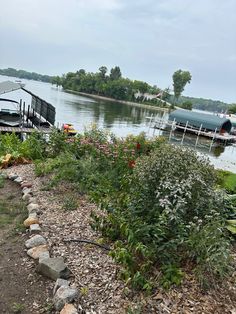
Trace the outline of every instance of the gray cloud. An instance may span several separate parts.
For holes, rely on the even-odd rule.
[[[194,96],[218,99],[230,102],[236,102],[236,37],[235,33],[236,25],[236,20],[234,16],[236,11],[236,0],[202,0],[197,1],[183,0],[77,0],[9,0],[1,4],[0,17],[0,36],[1,40],[0,59],[0,67],[10,67],[22,68],[42,73],[59,74],[83,68],[89,71],[96,71],[100,65],[114,66],[119,64],[124,75],[134,79],[141,79],[164,88],[172,84],[172,73],[179,68],[189,70],[192,74],[192,83],[186,87],[185,94]]]

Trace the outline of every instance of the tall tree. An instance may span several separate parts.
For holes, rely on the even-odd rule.
[[[187,83],[190,83],[191,79],[191,75],[189,71],[176,70],[178,71],[174,72],[173,77],[172,75],[173,81],[173,85],[174,91],[175,101],[179,98],[185,87]]]
[[[106,74],[108,70],[106,66],[101,66],[99,69],[100,73],[99,73],[103,80],[104,78],[105,80]]]
[[[120,67],[116,66],[115,67],[111,69],[110,74],[110,79],[112,80],[116,80],[121,78],[122,76],[121,72]]]

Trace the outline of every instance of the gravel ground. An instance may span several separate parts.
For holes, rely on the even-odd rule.
[[[94,245],[74,242],[64,242],[65,239],[83,239],[96,241],[102,236],[90,228],[90,214],[92,210],[97,210],[95,205],[90,203],[84,196],[79,196],[79,204],[76,210],[70,211],[63,209],[65,198],[69,191],[69,187],[62,185],[49,191],[43,190],[47,183],[49,178],[40,177],[36,178],[33,169],[33,164],[16,166],[5,170],[8,173],[15,173],[21,176],[25,180],[33,183],[33,192],[42,211],[40,218],[42,225],[42,235],[47,238],[50,246],[50,253],[52,257],[63,256],[73,275],[71,282],[75,284],[80,292],[79,307],[83,309],[83,313],[110,314],[117,313],[121,314],[126,313],[134,314],[149,313],[227,313],[236,314],[236,295],[235,276],[221,286],[213,289],[207,292],[203,292],[197,284],[191,274],[187,274],[181,287],[166,292],[161,290],[156,292],[151,296],[146,296],[130,291],[127,295],[127,291],[123,282],[117,279],[116,275],[119,271],[119,267],[108,255],[107,251]]]

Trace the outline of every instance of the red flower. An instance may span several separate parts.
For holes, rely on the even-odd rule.
[[[128,163],[129,168],[134,168],[135,164],[135,160],[130,160]]]
[[[140,150],[141,149],[141,145],[142,144],[138,143],[136,145],[137,150]]]

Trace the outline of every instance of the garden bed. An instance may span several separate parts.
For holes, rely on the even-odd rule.
[[[96,205],[88,201],[86,196],[78,194],[72,184],[63,182],[47,191],[50,176],[40,177],[35,177],[33,164],[16,166],[5,170],[8,174],[15,173],[28,181],[34,181],[33,193],[39,203],[42,212],[40,218],[43,227],[42,233],[48,240],[51,255],[64,257],[73,274],[72,280],[80,291],[81,296],[79,303],[85,313],[106,313],[110,314],[117,313],[202,313],[235,313],[236,295],[235,274],[220,284],[204,292],[195,279],[191,266],[187,264],[184,269],[185,273],[182,285],[178,287],[173,286],[169,291],[160,288],[156,289],[148,296],[143,293],[133,290],[126,286],[124,282],[118,279],[117,275],[121,267],[108,255],[108,251],[94,245],[88,244],[63,241],[70,239],[84,239],[112,246],[112,243],[105,243],[100,233],[92,229],[90,225],[91,219],[91,211],[99,212]],[[231,257],[235,258],[233,252]]]

